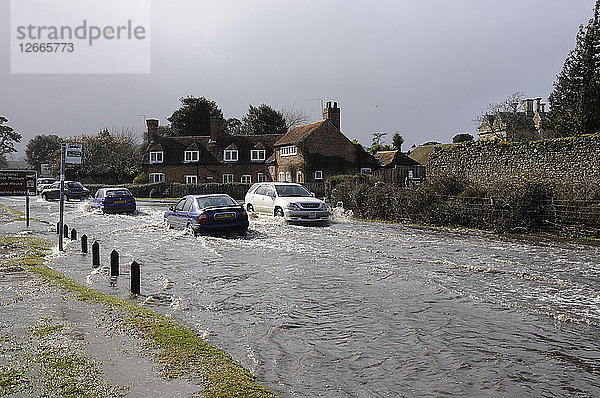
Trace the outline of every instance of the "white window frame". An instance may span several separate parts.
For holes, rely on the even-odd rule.
[[[280,156],[292,156],[297,154],[297,149],[295,145],[289,145],[280,148]]]
[[[164,182],[165,180],[165,174],[163,173],[149,173],[149,182],[152,183]]]
[[[240,182],[243,183],[251,183],[252,181],[252,176],[248,174],[245,174],[241,176]]]
[[[296,173],[296,183],[302,183],[303,181],[302,182],[303,178],[303,174],[302,171],[298,170]]]
[[[323,180],[323,172],[322,170],[319,170],[315,171],[315,180]]]
[[[260,172],[258,173],[257,174],[257,182],[265,182],[266,180],[266,174],[261,172]]]
[[[280,182],[284,182],[285,180],[285,172],[281,171],[278,174],[278,181]]]
[[[233,174],[223,174],[223,183],[233,183]]]
[[[185,151],[184,154],[184,162],[198,162],[199,160],[199,151]]]
[[[226,162],[234,162],[238,161],[238,150],[224,150],[223,159]]]
[[[360,174],[370,174],[372,173],[372,169],[370,168],[361,168],[360,170]]]
[[[198,176],[196,175],[185,175],[185,183],[188,184],[197,184],[198,182]]]
[[[292,182],[292,175],[291,171],[287,171],[285,175],[285,182]]]
[[[251,152],[251,161],[256,161],[254,162],[261,161],[265,161],[266,157],[266,150],[260,150],[252,149]]]
[[[159,163],[163,163],[164,159],[164,151],[150,151],[149,156],[149,160],[151,164]],[[154,160],[153,158],[154,156]]]

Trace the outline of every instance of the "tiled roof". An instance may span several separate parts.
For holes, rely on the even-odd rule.
[[[437,144],[433,145],[421,145],[415,148],[408,156],[422,165],[429,165],[429,158],[430,154],[437,150],[446,148],[451,146],[460,145],[458,144]]]
[[[381,166],[386,166],[392,163],[393,162],[397,151],[379,151],[374,154],[375,157],[378,161]]]
[[[419,165],[420,163],[401,152],[397,150],[392,151],[379,151],[374,155],[377,160],[382,167],[391,166],[406,166]]]
[[[292,144],[296,144],[302,141],[309,135],[314,131],[326,123],[332,123],[327,120],[322,120],[320,121],[304,125],[294,127],[291,130],[275,143],[275,146],[285,145]]]
[[[273,153],[273,147],[276,141],[282,138],[282,134],[246,135],[233,135],[223,134],[216,142],[211,140],[209,136],[183,136],[163,138],[157,138],[153,143],[151,150],[160,146],[165,153],[163,164],[181,164],[183,161],[184,151],[194,145],[200,150],[199,164],[214,164],[223,162],[223,153],[225,149],[238,149],[238,163],[250,163],[250,151],[261,143],[266,151],[266,158],[269,158]]]

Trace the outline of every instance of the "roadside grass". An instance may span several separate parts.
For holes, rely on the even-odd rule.
[[[178,324],[169,318],[151,311],[133,300],[116,298],[97,291],[68,278],[44,265],[45,255],[52,246],[50,241],[33,237],[8,236],[0,238],[0,246],[17,249],[22,255],[6,260],[12,267],[21,267],[38,276],[47,283],[72,293],[77,299],[100,304],[123,313],[121,328],[135,333],[146,341],[150,347],[158,349],[156,360],[162,365],[163,369],[161,376],[168,379],[189,375],[198,377],[202,395],[210,398],[233,397],[278,397],[272,391],[256,382],[255,377],[251,372],[235,361],[226,353],[207,342],[193,330]],[[87,368],[92,365],[79,358],[71,358],[60,353],[50,352],[49,357],[43,356],[36,358],[48,369],[61,365]],[[61,325],[49,325],[32,332],[43,335],[50,335],[61,330]],[[6,384],[11,386],[10,380],[18,380],[19,373],[16,368],[0,374],[0,377],[14,374]],[[69,370],[65,369],[65,376],[71,375]]]

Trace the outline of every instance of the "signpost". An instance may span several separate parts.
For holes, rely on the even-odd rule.
[[[61,149],[61,158],[60,181],[60,190],[59,225],[59,251],[63,251],[63,239],[64,217],[64,192],[65,170],[65,164],[82,164],[82,144],[66,143],[68,144],[62,144]]]
[[[0,196],[26,196],[26,224],[28,228],[30,224],[29,213],[29,196],[35,196],[37,192],[36,193],[37,172],[32,170],[0,170]]]

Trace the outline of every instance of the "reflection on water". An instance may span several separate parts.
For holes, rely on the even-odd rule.
[[[78,254],[78,242],[66,242],[67,253],[53,253],[51,266],[98,289],[122,297],[128,297],[129,265],[134,259],[142,265],[142,303],[202,332],[204,337],[229,352],[283,397],[498,396],[600,396],[600,268],[598,248],[551,242],[532,243],[481,233],[420,229],[397,225],[355,222],[341,209],[335,209],[332,225],[323,228],[288,225],[273,217],[253,216],[247,238],[193,237],[177,230],[165,230],[161,217],[168,204],[140,203],[137,215],[105,215],[78,203],[68,203],[66,222],[88,236],[90,244],[97,240],[101,247],[101,269],[91,268],[91,255]],[[114,249],[120,253],[121,274],[112,286],[109,282],[109,252]],[[34,201],[34,205],[52,221],[59,204]]]

